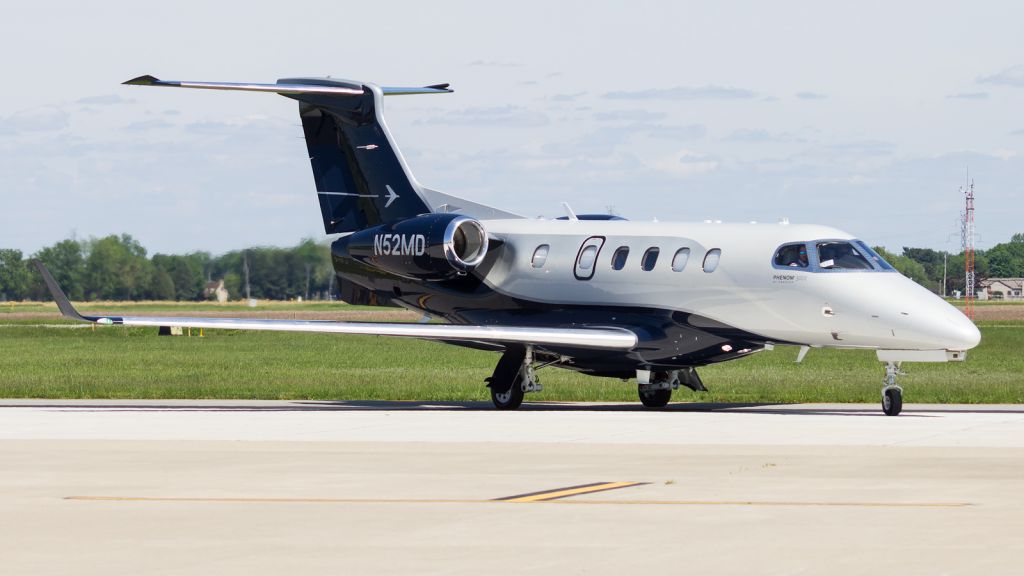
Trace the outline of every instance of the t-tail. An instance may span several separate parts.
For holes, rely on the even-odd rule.
[[[124,84],[202,89],[271,92],[297,100],[326,234],[346,233],[433,212],[426,195],[435,193],[420,186],[410,172],[383,120],[382,101],[384,95],[439,94],[452,92],[448,84],[409,88],[382,87],[369,83],[319,78],[297,78],[281,79],[275,84],[172,81],[160,80],[152,76],[140,76]]]

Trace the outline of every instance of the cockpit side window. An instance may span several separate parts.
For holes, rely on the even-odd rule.
[[[800,243],[798,244],[791,244],[785,245],[779,248],[775,255],[774,261],[775,267],[808,268],[809,262],[806,244]]]
[[[821,269],[826,270],[872,270],[872,266],[851,243],[844,241],[827,241],[817,243],[818,263]]]

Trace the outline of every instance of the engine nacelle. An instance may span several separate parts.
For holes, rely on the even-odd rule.
[[[398,275],[425,280],[443,280],[466,274],[480,264],[486,255],[488,246],[487,234],[479,221],[465,216],[454,214],[427,214],[359,231],[348,237],[348,242],[339,241],[337,245],[344,248],[350,257],[369,265]]]

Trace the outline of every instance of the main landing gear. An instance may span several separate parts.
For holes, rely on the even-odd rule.
[[[508,346],[498,363],[491,377],[487,379],[492,401],[495,407],[500,410],[514,410],[521,406],[526,392],[538,392],[543,389],[537,378],[532,346]]]
[[[900,368],[900,362],[886,362],[886,375],[883,381],[884,386],[882,390],[882,405],[883,411],[886,415],[891,416],[899,415],[902,409],[902,388],[896,384],[896,379],[898,375],[905,375]]]

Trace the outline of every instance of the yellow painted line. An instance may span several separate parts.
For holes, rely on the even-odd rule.
[[[646,484],[641,482],[601,482],[597,483],[553,489],[543,491],[495,499],[499,501],[519,503],[528,502],[537,502],[554,500],[579,495],[630,487]]]
[[[345,498],[289,498],[225,497],[158,497],[124,496],[99,496],[78,495],[64,497],[64,500],[85,501],[142,502],[171,502],[194,503],[329,503],[345,504],[352,503],[372,503],[376,504],[401,503],[477,503],[490,502],[489,500],[469,499],[375,499]]]
[[[953,508],[974,506],[968,502],[867,502],[845,501],[768,501],[746,500],[568,500],[564,499],[542,500],[423,499],[409,498],[382,499],[366,498],[301,498],[163,497],[103,496],[76,495],[64,497],[64,500],[102,502],[154,502],[177,503],[230,503],[337,504],[501,504],[509,502],[524,502],[554,505],[633,505],[656,506],[741,506],[796,507],[856,507],[879,508]]]
[[[893,508],[949,508],[973,506],[970,502],[880,502],[828,501],[764,501],[742,500],[580,500],[574,501],[568,500],[552,502],[562,504],[607,504],[650,505],[714,506],[763,506],[786,507],[870,507]]]

